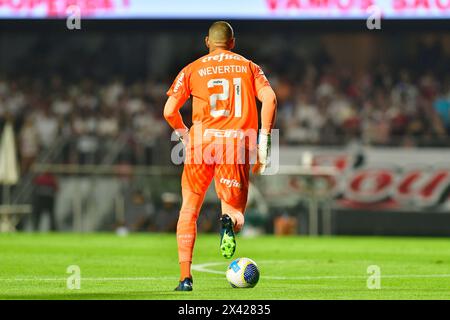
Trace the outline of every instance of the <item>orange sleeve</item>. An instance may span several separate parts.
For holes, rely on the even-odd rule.
[[[264,73],[260,67],[256,64],[252,62],[251,61],[250,66],[250,67],[252,71],[254,80],[255,96],[258,96],[258,92],[264,87],[269,86],[270,88],[270,84]]]
[[[261,133],[269,133],[273,127],[275,123],[276,112],[277,102],[275,93],[270,86],[265,86],[258,91],[258,99],[262,102],[261,115]]]
[[[179,111],[180,109],[189,98],[191,93],[189,82],[190,78],[190,69],[188,65],[179,73],[171,86],[167,92],[167,94],[169,97],[165,105],[164,110],[164,116],[169,124],[173,129],[178,131],[188,129],[184,123],[181,115]]]
[[[182,100],[178,99],[173,96],[170,96],[167,101],[164,108],[164,116],[166,120],[173,129],[177,131],[184,130],[188,129],[187,128],[183,121],[182,117],[179,111],[179,110],[184,104],[186,100]]]
[[[188,65],[180,71],[173,83],[167,92],[167,95],[175,98],[178,100],[186,101],[190,96],[191,95],[190,80],[190,66]]]

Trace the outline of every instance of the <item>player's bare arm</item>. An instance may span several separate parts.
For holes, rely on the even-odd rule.
[[[178,136],[184,143],[188,136],[188,131],[189,131],[187,127],[184,123],[180,112],[179,111],[186,101],[182,99],[178,99],[172,96],[167,99],[164,109],[164,117],[169,124],[173,129]]]

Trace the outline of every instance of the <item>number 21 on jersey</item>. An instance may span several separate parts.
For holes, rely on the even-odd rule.
[[[215,118],[222,116],[226,117],[230,116],[230,109],[225,109],[217,110],[217,101],[224,101],[230,99],[229,92],[230,88],[230,84],[229,80],[222,78],[218,79],[212,79],[208,81],[208,88],[212,88],[216,86],[222,86],[222,93],[215,93],[210,95],[210,115]],[[241,117],[242,113],[241,82],[241,78],[233,78],[234,98],[234,106],[232,106],[230,100],[230,107],[234,109],[234,117]]]

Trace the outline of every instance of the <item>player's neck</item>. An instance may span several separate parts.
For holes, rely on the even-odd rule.
[[[231,51],[228,47],[211,47],[209,51],[209,53],[213,53],[212,52],[220,50]]]

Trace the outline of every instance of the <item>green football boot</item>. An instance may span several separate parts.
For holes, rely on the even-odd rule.
[[[220,244],[220,249],[221,253],[226,259],[230,259],[234,255],[236,248],[236,244],[235,235],[233,229],[233,223],[231,219],[228,215],[224,214],[221,219],[222,224],[220,233],[221,237]]]

